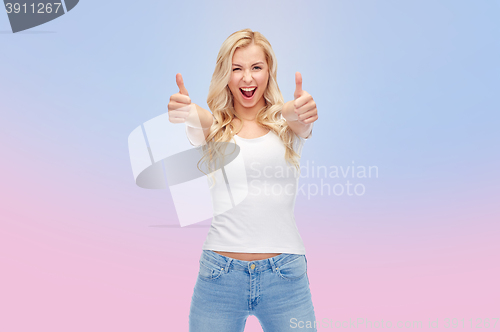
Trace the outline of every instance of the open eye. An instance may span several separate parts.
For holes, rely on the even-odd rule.
[[[257,66],[256,67],[255,65],[254,70],[255,68],[262,69],[261,67]]]

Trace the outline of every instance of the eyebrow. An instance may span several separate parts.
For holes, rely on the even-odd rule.
[[[264,64],[264,62],[260,61],[258,62],[257,62],[251,65],[253,66],[257,64]],[[233,66],[237,66],[242,67],[241,65],[233,63]]]

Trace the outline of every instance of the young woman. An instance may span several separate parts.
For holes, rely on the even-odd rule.
[[[214,331],[221,332],[243,331],[248,315],[255,315],[266,332],[294,331],[298,328],[316,331],[315,315],[310,292],[305,249],[294,219],[294,207],[300,174],[299,169],[300,156],[304,142],[311,137],[313,124],[318,118],[316,105],[310,94],[303,90],[301,73],[295,73],[296,87],[293,99],[285,104],[277,83],[277,60],[269,42],[261,33],[246,29],[234,33],[225,40],[219,52],[209,91],[207,102],[212,113],[192,103],[180,73],[175,76],[180,92],[171,96],[168,106],[171,123],[185,123],[188,138],[193,145],[206,147],[215,142],[234,142],[239,148],[244,160],[248,193],[244,200],[214,217],[201,255],[198,278],[193,293],[189,317],[190,332]],[[218,181],[211,192],[215,207],[221,204],[220,193],[230,187],[236,190],[238,185]]]

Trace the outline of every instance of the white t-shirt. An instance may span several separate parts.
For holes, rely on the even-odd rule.
[[[249,193],[237,204],[225,209],[223,213],[214,214],[210,228],[202,249],[207,250],[250,253],[280,253],[305,254],[305,248],[295,221],[294,210],[300,175],[294,166],[285,162],[285,146],[274,132],[270,131],[263,136],[252,139],[246,139],[235,135],[233,143],[238,145],[244,162],[245,174],[240,174],[239,180],[228,183],[227,178],[219,177],[211,191],[212,200],[215,212],[224,202],[219,198],[221,192],[227,192],[227,188],[231,187],[235,189],[242,187],[242,180]],[[300,156],[305,141],[312,137],[312,131],[307,139],[295,136],[294,149]]]

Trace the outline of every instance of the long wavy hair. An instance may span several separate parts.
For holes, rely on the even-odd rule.
[[[229,142],[235,139],[232,137],[240,131],[245,120],[238,116],[234,109],[234,100],[228,84],[230,80],[232,71],[232,61],[234,53],[238,48],[244,48],[252,44],[258,45],[263,49],[269,70],[269,76],[267,88],[264,93],[265,106],[258,111],[256,120],[259,125],[272,131],[280,138],[286,149],[284,158],[300,172],[300,157],[294,150],[294,143],[296,135],[288,125],[285,119],[281,116],[284,100],[277,83],[277,60],[270,43],[260,32],[244,29],[231,34],[223,43],[217,57],[216,64],[208,92],[207,103],[213,115],[214,119],[205,143],[202,147],[203,155],[200,161],[204,160],[210,165],[219,156],[223,156],[220,142]],[[233,118],[238,118],[242,124],[237,130],[233,123]],[[209,166],[210,172],[217,167]]]

